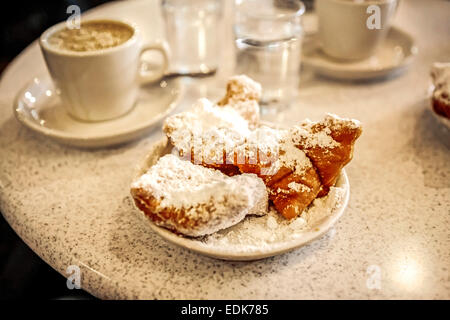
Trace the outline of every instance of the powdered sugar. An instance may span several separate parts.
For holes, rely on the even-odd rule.
[[[150,219],[156,224],[190,236],[198,236],[210,234],[238,223],[248,214],[257,215],[263,215],[267,213],[268,197],[266,188],[262,180],[253,174],[245,174],[229,177],[219,171],[192,164],[190,161],[181,160],[176,155],[168,154],[159,159],[147,172],[139,177],[131,186],[131,192],[135,200]],[[152,199],[157,200],[156,206]]]
[[[246,137],[244,142],[235,149],[237,157],[236,158],[238,164],[243,164],[246,160],[248,164],[255,164],[259,161],[262,165],[274,163],[278,158],[279,152],[279,145],[286,132],[285,130],[278,130],[265,126],[261,126],[251,132],[249,136]]]
[[[256,163],[257,157],[260,164],[269,164],[271,167],[262,168],[261,175],[268,175],[276,174],[281,167],[285,167],[291,169],[295,173],[300,175],[305,169],[312,166],[311,162],[304,152],[295,146],[289,130],[285,130],[273,129],[266,126],[262,126],[253,131],[246,139],[244,144],[237,148],[237,152],[240,156],[238,159],[245,159],[242,157],[243,153],[251,163]]]
[[[341,209],[344,202],[346,190],[345,187],[331,187],[329,194],[325,197],[316,199],[311,206],[298,217],[291,220],[285,219],[272,208],[266,216],[260,217],[254,217],[250,216],[245,219],[239,224],[206,237],[201,240],[205,246],[219,250],[224,250],[242,252],[262,251],[266,247],[281,245],[292,240],[298,239],[308,232],[313,231],[320,227],[321,223]]]
[[[263,185],[261,179],[252,174],[244,174],[233,177],[229,177],[217,170],[206,168],[202,166],[195,165],[188,161],[181,160],[175,155],[169,154],[164,156],[144,174],[133,183],[131,187],[144,189],[150,193],[159,201],[162,207],[185,208],[223,199],[230,195],[236,194],[235,190],[242,189],[240,193],[245,195],[245,201],[254,201],[246,194],[250,195]],[[237,196],[238,201],[242,200]],[[249,207],[253,205],[248,203]]]
[[[337,147],[341,144],[333,139],[332,132],[341,132],[345,127],[345,130],[360,130],[361,124],[358,120],[345,118],[340,118],[339,116],[332,114],[327,114],[323,120],[318,122],[314,122],[308,119],[304,120],[298,126],[294,126],[289,130],[295,145],[308,149],[320,148],[323,149],[332,149]]]
[[[319,122],[319,124],[321,123],[332,130],[337,131],[345,127],[345,128],[355,130],[361,128],[361,122],[355,119],[346,118],[342,118],[337,115],[331,113],[327,113],[327,114],[323,121]]]
[[[311,167],[312,163],[306,155],[304,151],[296,147],[292,138],[288,133],[282,140],[280,146],[279,167],[285,167],[293,170],[295,175],[301,175],[306,169]]]
[[[331,136],[331,131],[328,127],[318,132],[312,133],[310,128],[314,123],[304,122],[305,126],[294,126],[290,131],[292,135],[294,141],[298,142],[302,140],[302,145],[306,148],[312,148],[317,146],[323,148],[335,148],[338,144]]]
[[[194,156],[193,162],[197,164],[203,163],[210,164],[222,164],[225,152],[226,159],[233,164],[234,152],[238,154],[238,160],[243,164],[246,159],[254,164],[259,157],[261,163],[265,162],[271,164],[270,168],[265,168],[263,174],[275,174],[281,166],[291,169],[299,175],[307,168],[313,166],[303,151],[296,147],[290,131],[278,130],[263,126],[251,131],[248,126],[248,122],[244,119],[231,108],[215,106],[206,99],[200,99],[191,111],[172,116],[165,121],[164,130],[170,138],[173,145],[187,157]]]
[[[255,164],[259,161],[262,166],[261,175],[275,175],[281,167],[291,169],[295,174],[300,175],[313,165],[302,149],[319,148],[330,150],[340,145],[334,140],[331,134],[333,130],[339,130],[341,126],[350,129],[356,129],[361,126],[357,120],[343,119],[329,113],[321,122],[314,122],[307,120],[289,130],[278,130],[263,126],[251,131],[248,121],[241,116],[235,109],[226,105],[221,107],[215,105],[206,99],[200,99],[194,106],[192,110],[170,117],[166,120],[163,128],[169,138],[180,154],[192,160],[196,164]],[[247,92],[242,95],[249,95],[254,88]],[[232,89],[234,81],[230,81],[229,85]],[[229,97],[235,97],[236,93]],[[240,86],[244,85],[238,82]]]
[[[237,75],[232,77],[228,80],[227,89],[227,96],[223,100],[223,104],[227,104],[232,103],[238,101],[247,101],[252,100],[257,101],[260,99],[262,90],[261,85],[257,82],[245,75]]]
[[[225,97],[218,102],[218,105],[230,107],[234,109],[245,119],[249,122],[249,126],[253,129],[258,126],[260,117],[259,114],[260,108],[258,102],[261,96],[261,85],[243,74],[238,76],[234,76],[229,79],[227,83],[227,91]]]
[[[232,189],[237,187],[237,181],[225,175],[219,171],[195,165],[187,161],[180,160],[177,156],[169,154],[163,157],[144,174],[135,181],[131,187],[144,189],[150,193],[159,201],[161,207],[185,208],[193,206],[213,200],[223,199],[225,195],[229,194]]]
[[[214,142],[225,145],[230,148],[235,147],[235,138],[239,142],[250,134],[248,123],[235,109],[228,107],[219,107],[210,102],[208,99],[203,98],[198,100],[191,110],[167,118],[164,124],[163,129],[171,140],[172,144],[184,153],[190,154],[192,147],[196,146],[196,149],[200,150]]]
[[[310,190],[311,189],[307,186],[299,183],[294,182],[290,182],[288,185],[288,188],[294,190],[296,192],[309,192]]]

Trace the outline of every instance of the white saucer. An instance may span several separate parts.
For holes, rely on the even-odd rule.
[[[343,191],[341,201],[327,201],[327,215],[320,218],[306,228],[302,229],[291,236],[290,234],[284,239],[275,241],[262,245],[253,245],[252,240],[254,234],[247,229],[247,225],[257,223],[262,228],[261,232],[267,232],[267,222],[268,216],[260,217],[247,217],[242,221],[235,225],[227,229],[217,232],[221,238],[221,242],[209,242],[207,237],[197,238],[191,238],[178,235],[164,228],[157,226],[151,221],[138,209],[144,223],[149,225],[151,229],[167,241],[179,246],[210,257],[226,260],[255,260],[277,255],[296,249],[324,235],[338,220],[342,215],[347,207],[350,193],[350,188],[348,178],[345,170],[342,170],[339,178],[335,186],[340,188]],[[143,174],[162,156],[171,152],[171,147],[166,137],[152,146],[145,160],[141,165],[137,167],[136,176],[137,177]],[[240,239],[238,243],[232,243],[232,232],[240,234]],[[278,231],[269,230],[275,237],[286,235],[286,228],[283,234],[277,234]],[[280,217],[279,219],[287,221]]]
[[[60,98],[49,76],[45,75],[35,78],[22,89],[16,97],[14,104],[14,113],[19,122],[37,133],[48,137],[62,144],[85,148],[104,147],[124,143],[140,137],[150,131],[152,127],[171,112],[176,106],[182,94],[182,86],[180,81],[175,79],[167,79],[155,84],[141,88],[138,100],[134,108],[125,115],[113,120],[98,122],[84,122],[76,120],[67,114],[61,104]]]
[[[317,33],[306,38],[304,42],[302,60],[304,65],[310,67],[319,74],[332,78],[352,80],[369,79],[387,76],[395,72],[400,72],[410,65],[418,50],[414,43],[413,38],[405,32],[393,26],[389,32],[386,39],[377,51],[374,56],[364,60],[351,62],[337,60],[328,56],[321,50],[318,38]]]

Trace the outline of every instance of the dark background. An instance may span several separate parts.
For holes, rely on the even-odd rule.
[[[78,5],[82,12],[93,7],[109,1],[107,0],[49,0],[9,0],[1,2],[0,17],[0,74],[10,61],[23,50],[26,46],[39,37],[42,32],[49,27],[64,20],[69,16],[66,12],[68,6],[73,5]]]
[[[66,279],[54,270],[36,255],[16,234],[0,214],[0,299],[94,299],[91,295],[82,290],[69,290],[66,285]],[[66,12],[68,6],[74,4],[79,6],[82,12],[90,8],[106,2],[108,0],[50,1],[46,0],[30,1],[14,0],[12,1],[2,1],[2,7],[0,11],[0,75],[6,67],[23,49],[40,36],[40,34],[55,23],[65,20],[69,16]]]

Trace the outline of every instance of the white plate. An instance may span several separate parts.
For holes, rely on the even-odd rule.
[[[111,146],[137,139],[151,130],[153,126],[170,113],[176,106],[179,101],[183,90],[180,81],[173,79],[167,79],[152,85],[142,87],[136,105],[128,113],[121,117],[113,120],[98,122],[84,122],[76,120],[67,114],[61,104],[60,98],[49,76],[44,75],[35,78],[22,89],[16,97],[14,104],[14,113],[17,119],[25,126],[36,132],[63,144],[79,147],[89,148]]]
[[[418,51],[411,36],[405,32],[393,26],[389,32],[385,40],[377,51],[375,55],[365,60],[350,62],[338,60],[329,57],[322,51],[317,37],[317,33],[306,38],[303,45],[303,53],[302,60],[304,65],[310,67],[319,74],[329,77],[340,79],[354,80],[378,78],[386,76],[396,72],[400,72],[409,66]]]
[[[225,245],[222,243],[208,243],[207,237],[199,238],[191,238],[178,235],[164,228],[158,226],[148,219],[145,216],[140,210],[136,208],[139,212],[145,223],[150,225],[151,229],[163,238],[168,241],[179,246],[210,257],[226,260],[253,260],[260,259],[284,253],[300,247],[325,234],[336,222],[341,217],[344,212],[349,200],[350,190],[348,178],[343,169],[335,186],[343,189],[341,201],[334,203],[330,203],[329,212],[326,216],[313,224],[302,230],[293,237],[287,240],[277,241],[261,246],[255,246],[249,245],[252,235],[244,233],[246,229],[242,227],[242,223],[255,223],[257,219],[267,219],[267,217],[248,217],[243,221],[225,230],[220,231],[225,239],[230,233],[230,231],[237,231],[242,234],[239,245]],[[171,147],[166,138],[164,138],[153,145],[147,157],[142,165],[138,166],[136,176],[140,176],[145,172],[162,156],[171,152]],[[263,221],[262,225],[265,226],[265,220],[260,220],[259,222]]]

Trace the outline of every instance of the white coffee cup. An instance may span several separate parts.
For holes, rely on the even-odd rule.
[[[354,60],[358,60],[367,58],[374,54],[376,50],[386,37],[392,22],[398,4],[398,0],[316,0],[315,8],[318,16],[319,24],[319,37],[323,51],[328,55],[337,59]]]
[[[70,115],[79,120],[88,121],[99,121],[112,119],[122,116],[130,110],[136,102],[140,85],[161,79],[168,67],[168,50],[165,43],[158,41],[144,44],[139,30],[134,24],[120,20],[106,19],[97,19],[93,20],[83,20],[81,26],[85,23],[96,21],[118,24],[128,27],[132,32],[131,37],[119,45],[103,49],[88,51],[76,51],[61,49],[49,42],[49,38],[56,32],[66,27],[66,22],[55,25],[44,32],[40,38],[40,46],[50,74],[57,89],[59,89],[64,108]],[[143,62],[141,56],[147,50],[156,50],[160,52],[163,58],[162,66],[156,71],[142,71]]]

